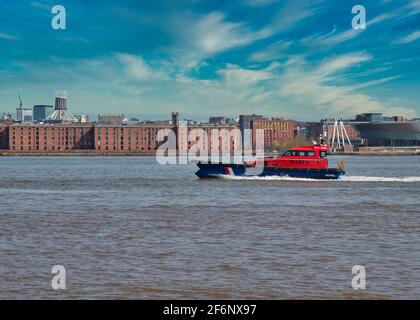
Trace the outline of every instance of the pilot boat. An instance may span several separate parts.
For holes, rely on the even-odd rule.
[[[283,176],[296,178],[323,179],[336,179],[345,174],[344,167],[344,161],[340,160],[337,168],[330,168],[327,157],[329,149],[327,145],[321,143],[310,146],[300,146],[286,151],[282,154],[276,157],[266,157],[238,164],[209,163],[200,162],[196,163],[199,169],[195,174],[200,178],[208,178],[224,176],[258,176],[262,177],[269,176]]]

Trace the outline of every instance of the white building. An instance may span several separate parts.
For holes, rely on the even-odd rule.
[[[16,109],[17,117],[17,121],[22,122],[31,122],[33,119],[33,110],[29,108],[25,108],[21,106],[20,106]]]

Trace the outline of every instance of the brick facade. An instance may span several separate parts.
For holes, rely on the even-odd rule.
[[[186,153],[193,145],[197,145],[196,149],[202,151],[208,150],[209,154],[213,148],[221,153],[225,153],[232,152],[239,149],[241,146],[240,131],[237,126],[223,125],[225,126],[203,125],[196,126],[181,126],[177,127],[178,149],[180,153]]]
[[[239,130],[233,134],[231,130],[239,129],[235,126],[220,126],[206,125],[182,127],[183,126],[174,127],[169,124],[142,124],[133,126],[127,125],[120,125],[116,126],[96,124],[16,124],[0,124],[0,149],[18,152],[27,152],[31,153],[77,151],[87,150],[110,153],[115,152],[130,152],[149,153],[155,151],[163,141],[158,141],[157,135],[160,129],[173,130],[178,140],[177,145],[181,152],[187,152],[190,147],[198,142],[202,143],[202,148],[208,148],[209,153],[213,145],[218,144],[220,151],[231,151],[240,146],[239,137],[235,137]],[[215,136],[219,141],[212,141],[212,131],[223,136]],[[194,141],[187,141],[192,137]]]
[[[94,134],[94,142],[93,149],[100,151],[152,151],[158,149],[159,143],[156,138],[160,129],[172,129],[171,125],[163,126],[144,125],[134,126],[117,126],[95,125],[93,126]]]
[[[92,148],[93,140],[93,133],[91,125],[73,125],[69,124],[63,125],[62,124],[50,125],[18,124],[9,125],[9,150],[16,151],[55,151],[78,150],[86,150]]]
[[[8,125],[4,124],[0,124],[0,150],[7,150],[9,147],[9,139],[8,135],[9,129]]]
[[[258,129],[263,130],[264,134],[264,149],[271,149],[275,147],[276,143],[283,142],[295,138],[295,133],[294,126],[295,122],[293,120],[275,119],[269,120],[253,120],[251,125],[252,131],[253,146],[256,148],[256,133]]]

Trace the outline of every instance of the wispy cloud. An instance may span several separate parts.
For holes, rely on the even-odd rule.
[[[271,35],[271,31],[267,29],[263,29],[254,31],[243,23],[227,21],[225,14],[218,12],[213,12],[203,16],[189,14],[182,17],[176,17],[172,22],[170,32],[175,32],[174,36],[176,40],[174,47],[170,49],[178,62],[185,68],[193,68],[201,61],[208,57],[227,50],[247,45],[257,40],[265,38]]]
[[[184,15],[173,17],[169,25],[169,31],[175,39],[175,44],[169,50],[178,62],[185,68],[193,68],[207,58],[232,49],[247,46],[259,40],[263,40],[282,33],[295,27],[300,22],[306,18],[312,16],[317,9],[316,5],[321,2],[320,0],[309,3],[303,0],[285,1],[277,10],[272,19],[268,19],[267,23],[260,28],[254,29],[244,22],[235,22],[229,21],[225,13],[217,11],[205,15],[201,15],[189,13]],[[272,2],[260,0],[251,2],[254,5],[265,5]],[[253,58],[260,61],[265,60],[262,53],[256,53]],[[269,47],[272,56],[275,50],[280,49],[281,44],[277,44],[278,47]]]
[[[355,30],[351,28],[345,31],[337,32],[337,29],[335,28],[330,32],[326,34],[322,35],[316,34],[305,38],[301,40],[302,45],[321,46],[325,46],[329,47],[331,46],[335,46],[344,42],[351,40],[364,33],[368,28],[380,23],[394,18],[398,16],[398,12],[389,12],[378,15],[371,19],[366,21],[366,30]]]
[[[0,32],[0,39],[14,41],[19,40],[19,38],[13,35],[6,33]]]
[[[33,1],[32,3],[31,1],[31,6],[37,8],[41,9],[45,11],[51,11],[52,8],[54,4],[50,1],[43,2],[37,1]]]
[[[102,112],[124,106],[124,112],[133,114],[138,113],[148,114],[152,111],[166,113],[172,105],[185,114],[204,117],[213,114],[222,114],[234,116],[243,112],[256,112],[268,115],[283,115],[316,119],[322,116],[352,116],[356,113],[374,111],[390,114],[397,112],[410,117],[415,115],[415,110],[379,100],[360,90],[397,79],[398,75],[348,82],[344,72],[357,70],[362,64],[373,61],[373,57],[365,52],[356,52],[327,58],[319,62],[309,62],[301,56],[292,56],[287,63],[282,64],[274,62],[263,68],[244,67],[233,64],[226,64],[216,70],[216,78],[207,80],[189,76],[179,72],[167,61],[146,62],[142,57],[124,53],[118,53],[98,59],[74,61],[70,62],[57,58],[43,64],[29,62],[21,66],[24,77],[31,84],[35,83],[44,91],[48,89],[52,92],[59,87],[66,87],[72,94],[76,112],[90,106],[87,101],[95,102],[93,98],[86,100],[86,95],[97,97],[93,92],[99,92]],[[5,77],[8,82],[19,83],[18,78]],[[51,64],[63,66],[52,70],[46,66]]]
[[[383,112],[388,114],[396,112],[402,113],[409,117],[415,115],[415,110],[412,109],[389,105],[366,94],[358,93],[358,89],[390,81],[397,77],[390,77],[353,85],[340,85],[334,84],[341,78],[337,72],[351,68],[355,65],[364,62],[372,60],[372,57],[364,53],[354,53],[343,56],[334,57],[312,68],[303,63],[293,63],[287,68],[285,76],[282,80],[283,84],[280,89],[280,94],[285,97],[288,97],[305,105],[309,108],[311,106],[323,114],[328,114],[344,116],[351,116],[356,113],[373,111],[378,112]],[[334,83],[330,83],[332,78],[334,78]]]
[[[410,10],[410,15],[414,15],[420,13],[420,0],[411,0],[408,5],[407,5]]]
[[[413,45],[418,44],[419,32],[416,28],[415,14],[420,12],[420,0],[388,0],[379,7],[374,0],[367,0],[367,30],[351,30],[351,5],[345,8],[334,0],[248,0],[231,2],[182,0],[182,5],[175,5],[173,1],[158,0],[146,6],[130,0],[123,6],[108,6],[96,1],[88,3],[93,15],[86,15],[86,4],[80,0],[68,2],[68,11],[73,22],[66,32],[49,31],[52,0],[33,0],[31,6],[20,4],[22,11],[9,9],[19,5],[2,4],[0,27],[0,43],[13,46],[13,50],[0,50],[0,92],[13,92],[13,97],[0,101],[2,109],[14,103],[14,87],[31,88],[34,103],[44,103],[39,91],[49,95],[63,87],[72,95],[72,109],[76,112],[87,110],[145,114],[153,112],[165,115],[174,108],[187,115],[207,117],[209,113],[234,116],[243,112],[256,112],[272,116],[314,119],[325,116],[354,116],[356,112],[375,111],[393,113],[399,111],[410,117],[418,107],[419,95],[414,89],[418,81],[418,59],[413,53]],[[401,46],[386,47],[393,40]],[[20,23],[20,16],[27,21],[27,25]],[[58,57],[49,56],[54,52]]]
[[[359,63],[371,60],[373,58],[365,52],[360,52],[358,53],[354,53],[346,54],[338,56],[322,61],[318,67],[315,71],[314,74],[322,77],[330,75],[343,70],[347,69],[352,66]]]
[[[420,37],[420,31],[418,30],[413,32],[408,35],[402,37],[393,41],[392,43],[395,44],[405,44],[413,42],[419,39]]]
[[[292,45],[292,41],[280,40],[282,41],[275,42],[268,45],[265,49],[252,53],[250,57],[250,60],[258,62],[261,62],[273,60],[286,56],[286,52],[288,48]]]
[[[354,38],[364,31],[358,30],[349,29],[343,32],[337,33],[335,28],[330,32],[323,35],[316,34],[302,39],[300,43],[304,45],[317,46],[334,46],[346,41],[350,40]]]
[[[284,32],[293,28],[299,23],[309,17],[314,15],[318,9],[318,5],[324,2],[320,0],[311,1],[299,0],[288,1],[284,2],[284,5],[280,8],[276,14],[274,19],[270,25],[269,23],[269,27],[276,33]]]
[[[363,83],[354,85],[351,86],[351,89],[354,90],[364,88],[371,86],[379,85],[399,78],[401,77],[398,75],[394,75],[396,76],[392,76],[383,78],[376,80],[367,81]]]
[[[153,67],[150,65],[140,56],[131,55],[131,54],[118,53],[115,57],[122,65],[124,74],[132,80],[134,81],[145,82],[152,83],[150,82],[169,80],[169,70],[165,70],[162,66],[157,67]]]
[[[217,74],[221,76],[223,81],[229,86],[233,86],[242,87],[249,84],[254,84],[258,82],[266,80],[273,79],[274,76],[271,71],[273,66],[263,69],[258,70],[246,69],[240,67],[236,65],[231,64],[227,64],[225,68],[217,70]]]

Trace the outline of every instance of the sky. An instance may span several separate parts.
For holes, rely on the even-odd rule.
[[[235,118],[240,114],[262,114],[268,117],[281,117],[299,120],[317,120],[327,117],[350,118],[361,112],[382,112],[386,115],[403,115],[409,118],[420,117],[420,0],[376,0],[372,1],[346,0],[278,0],[182,0],[126,1],[104,0],[99,1],[61,0],[14,1],[0,0],[0,111],[14,111],[18,104],[17,89],[21,94],[24,105],[31,107],[36,104],[53,104],[55,92],[65,90],[68,97],[68,108],[75,114],[120,114],[147,119],[168,119],[172,111],[180,111],[181,118],[205,120],[210,116],[225,116]],[[53,30],[51,23],[54,16],[51,10],[57,3],[66,9],[66,30]],[[354,30],[352,24],[354,5],[363,5],[366,10],[366,29]]]

